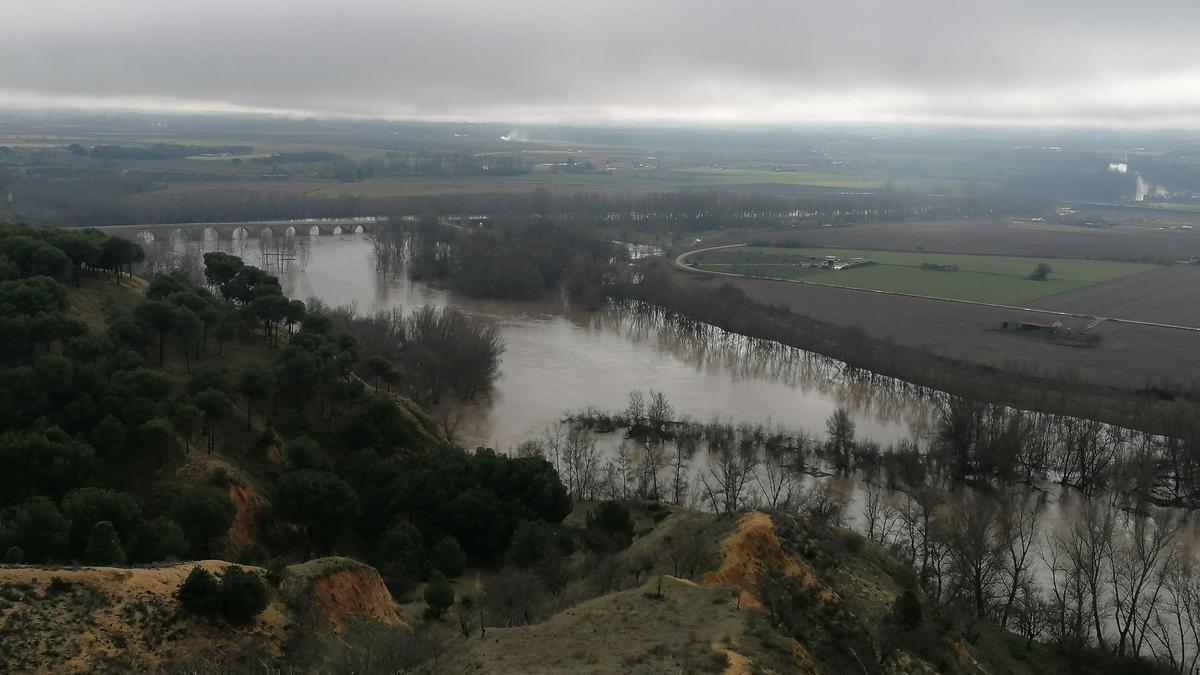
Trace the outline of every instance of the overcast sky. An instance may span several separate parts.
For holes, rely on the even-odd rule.
[[[0,106],[143,109],[244,110],[491,121],[609,121],[790,122],[824,121],[1041,123],[1200,127],[1200,0],[1158,0],[1152,3],[1103,0],[336,0],[11,0],[0,9]]]

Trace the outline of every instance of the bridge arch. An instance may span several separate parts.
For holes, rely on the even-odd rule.
[[[338,235],[343,234],[343,228],[339,225],[338,225],[334,227],[332,232],[334,235]]]
[[[244,227],[240,226],[233,230],[231,237],[235,240],[239,240],[244,239],[249,236],[249,231]]]
[[[319,236],[321,233],[320,228],[315,225],[310,228],[308,232],[309,236]]]
[[[175,243],[185,241],[187,237],[185,231],[181,228],[177,228],[172,230],[169,236],[170,242]]]
[[[139,231],[137,237],[138,239],[145,242],[151,242],[155,241],[155,237],[153,233],[148,229],[143,229]]]
[[[297,232],[295,226],[288,226],[284,231],[284,236],[295,236]]]
[[[271,227],[267,226],[262,228],[258,233],[259,238],[271,238],[275,235]]]
[[[364,228],[362,224],[358,225],[354,228],[354,233],[358,234],[362,234],[364,232]]]
[[[215,240],[219,238],[219,232],[216,228],[212,227],[206,227],[203,232],[203,238],[206,240]]]

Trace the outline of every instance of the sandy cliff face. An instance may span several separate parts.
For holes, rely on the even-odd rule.
[[[357,564],[339,569],[334,569],[314,579],[309,592],[314,600],[320,614],[326,618],[334,629],[340,632],[345,618],[350,616],[371,620],[390,625],[404,625],[398,606],[388,591],[377,571],[363,565]]]
[[[289,577],[280,590],[300,611],[308,613],[305,618],[325,623],[339,633],[346,619],[352,617],[395,626],[405,625],[398,606],[391,596],[377,571],[373,568],[348,558],[323,558],[289,568]]]

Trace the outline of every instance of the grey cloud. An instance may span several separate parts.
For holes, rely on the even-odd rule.
[[[1200,6],[1195,0],[1166,0],[1147,6],[1109,0],[910,0],[700,2],[693,0],[539,0],[483,1],[289,0],[42,0],[6,7],[4,39],[0,41],[0,102],[270,109],[381,116],[568,119],[641,118],[798,121],[817,119],[945,119],[963,121],[1092,121],[1110,116],[1119,123],[1200,122],[1200,44],[1194,37]]]

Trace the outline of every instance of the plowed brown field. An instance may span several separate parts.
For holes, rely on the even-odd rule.
[[[704,242],[708,244],[766,242],[776,243],[795,242],[812,247],[987,254],[1040,257],[1066,257],[1123,260],[1177,261],[1200,255],[1200,214],[1196,214],[1196,229],[1188,230],[1130,226],[1098,229],[1031,223],[1014,224],[1007,219],[893,222],[870,223],[844,227],[790,229],[756,233],[738,233]]]
[[[1200,327],[1200,267],[1192,265],[1174,265],[1115,279],[1090,286],[1046,297],[1033,302],[1032,306],[1038,308],[1108,317]]]
[[[751,298],[838,325],[857,325],[874,337],[893,340],[896,344],[924,349],[943,356],[1002,369],[1079,381],[1126,390],[1169,384],[1180,385],[1200,385],[1200,332],[1109,322],[1097,328],[1104,341],[1097,347],[1083,348],[1055,344],[1040,337],[995,330],[1004,322],[1021,318],[1022,312],[1000,308],[812,285],[743,278],[721,278],[747,292]],[[1079,327],[1089,322],[1085,319],[1063,319],[1065,325]]]

